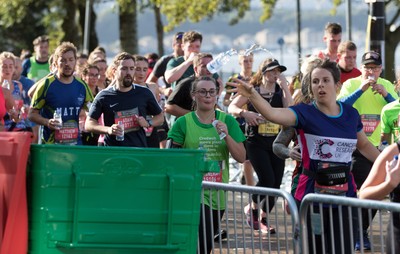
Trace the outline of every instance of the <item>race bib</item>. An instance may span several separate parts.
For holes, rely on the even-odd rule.
[[[277,136],[280,130],[280,125],[270,122],[266,120],[262,120],[261,122],[260,120],[258,127],[258,131],[259,135],[264,136]]]
[[[380,115],[361,115],[361,120],[363,125],[363,129],[365,133],[368,137],[371,136],[379,124],[380,122]]]
[[[55,130],[55,143],[58,144],[66,144],[70,145],[77,144],[78,140],[79,132],[79,130],[78,126],[76,122],[65,122],[60,130]]]
[[[114,119],[115,124],[118,124],[119,121],[122,121],[124,126],[124,130],[125,132],[136,131],[140,129],[140,126],[138,122],[138,117],[139,113],[136,107],[135,109],[123,111],[119,111],[115,113]]]
[[[204,175],[203,180],[203,181],[216,182],[222,182],[222,175],[223,171],[225,168],[225,161],[218,161],[219,168],[219,172],[211,172]]]

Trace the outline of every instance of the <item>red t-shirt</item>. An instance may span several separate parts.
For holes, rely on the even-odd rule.
[[[340,69],[341,71],[340,82],[343,84],[346,80],[357,77],[361,75],[361,71],[359,70],[360,69],[354,68],[349,72],[347,72],[341,68]]]
[[[7,112],[6,106],[6,102],[4,97],[3,90],[4,89],[0,88],[0,122],[3,126],[4,124],[4,119],[3,119]]]

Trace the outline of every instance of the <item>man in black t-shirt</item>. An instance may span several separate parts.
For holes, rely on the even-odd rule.
[[[151,126],[159,126],[163,123],[164,119],[163,113],[154,96],[148,88],[132,84],[135,71],[135,62],[133,56],[125,52],[117,55],[113,60],[114,78],[109,87],[101,91],[96,97],[90,109],[85,124],[85,130],[99,134],[105,134],[104,142],[106,146],[120,146],[147,147],[145,132],[143,128],[148,128]],[[98,120],[103,113],[104,126],[100,124]],[[116,136],[124,136],[123,141],[117,141]],[[146,115],[153,115],[153,118],[146,120]],[[117,123],[122,122],[123,128]]]

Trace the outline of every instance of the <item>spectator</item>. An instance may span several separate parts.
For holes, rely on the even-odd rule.
[[[64,42],[56,48],[54,55],[54,63],[57,68],[57,72],[48,76],[38,84],[32,99],[32,105],[28,116],[30,121],[43,126],[41,136],[42,142],[48,144],[82,144],[80,136],[79,123],[79,116],[82,109],[88,109],[87,103],[92,101],[93,97],[89,87],[83,81],[75,78],[73,74],[75,69],[76,61],[76,55],[77,51],[75,46],[69,42]],[[62,123],[53,118],[54,112],[61,113]]]
[[[147,147],[145,132],[143,128],[155,127],[161,125],[164,119],[162,111],[157,102],[154,96],[149,89],[132,83],[135,72],[135,62],[133,56],[123,51],[115,57],[112,64],[114,67],[112,84],[108,88],[101,91],[96,97],[90,109],[85,125],[85,130],[99,134],[105,134],[104,143],[107,146],[120,146]],[[102,113],[104,116],[104,126],[99,124],[99,119]],[[124,135],[124,141],[117,141],[115,137]],[[117,122],[122,121],[124,125],[124,132]],[[146,115],[153,115],[153,118],[146,120]]]

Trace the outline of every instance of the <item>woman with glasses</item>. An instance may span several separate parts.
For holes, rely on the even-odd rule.
[[[194,110],[179,118],[172,127],[168,134],[168,138],[172,140],[172,147],[179,148],[205,149],[207,160],[218,161],[219,172],[207,173],[202,180],[206,181],[228,183],[229,179],[229,152],[233,158],[239,162],[243,162],[246,156],[243,142],[245,138],[236,120],[231,116],[223,112],[216,109],[217,97],[219,90],[217,83],[212,77],[199,76],[193,83],[191,93],[194,103]],[[212,191],[204,194],[204,202],[201,206],[201,210],[199,232],[199,253],[210,253],[214,236],[220,230],[219,219],[223,216],[225,208],[225,196],[223,192]]]
[[[246,141],[246,149],[248,157],[258,177],[258,182],[256,186],[263,187],[267,187],[279,189],[284,171],[285,161],[276,156],[273,152],[272,145],[281,128],[280,125],[268,121],[262,116],[259,113],[252,103],[246,97],[239,95],[229,105],[228,112],[235,116],[244,118],[246,123],[245,129],[247,138]],[[260,66],[257,72],[250,81],[250,83],[266,102],[270,103],[272,107],[289,107],[292,103],[292,98],[288,87],[288,83],[282,74],[287,68],[279,64],[277,60],[270,58],[264,61]],[[267,222],[267,218],[265,214],[270,212],[273,208],[275,203],[275,197],[270,197],[266,203],[265,196],[253,195],[251,204],[245,207],[245,213],[247,217],[247,223],[253,230],[261,232],[262,234],[275,233],[275,229],[269,226]],[[247,109],[243,109],[243,105],[247,105]]]

